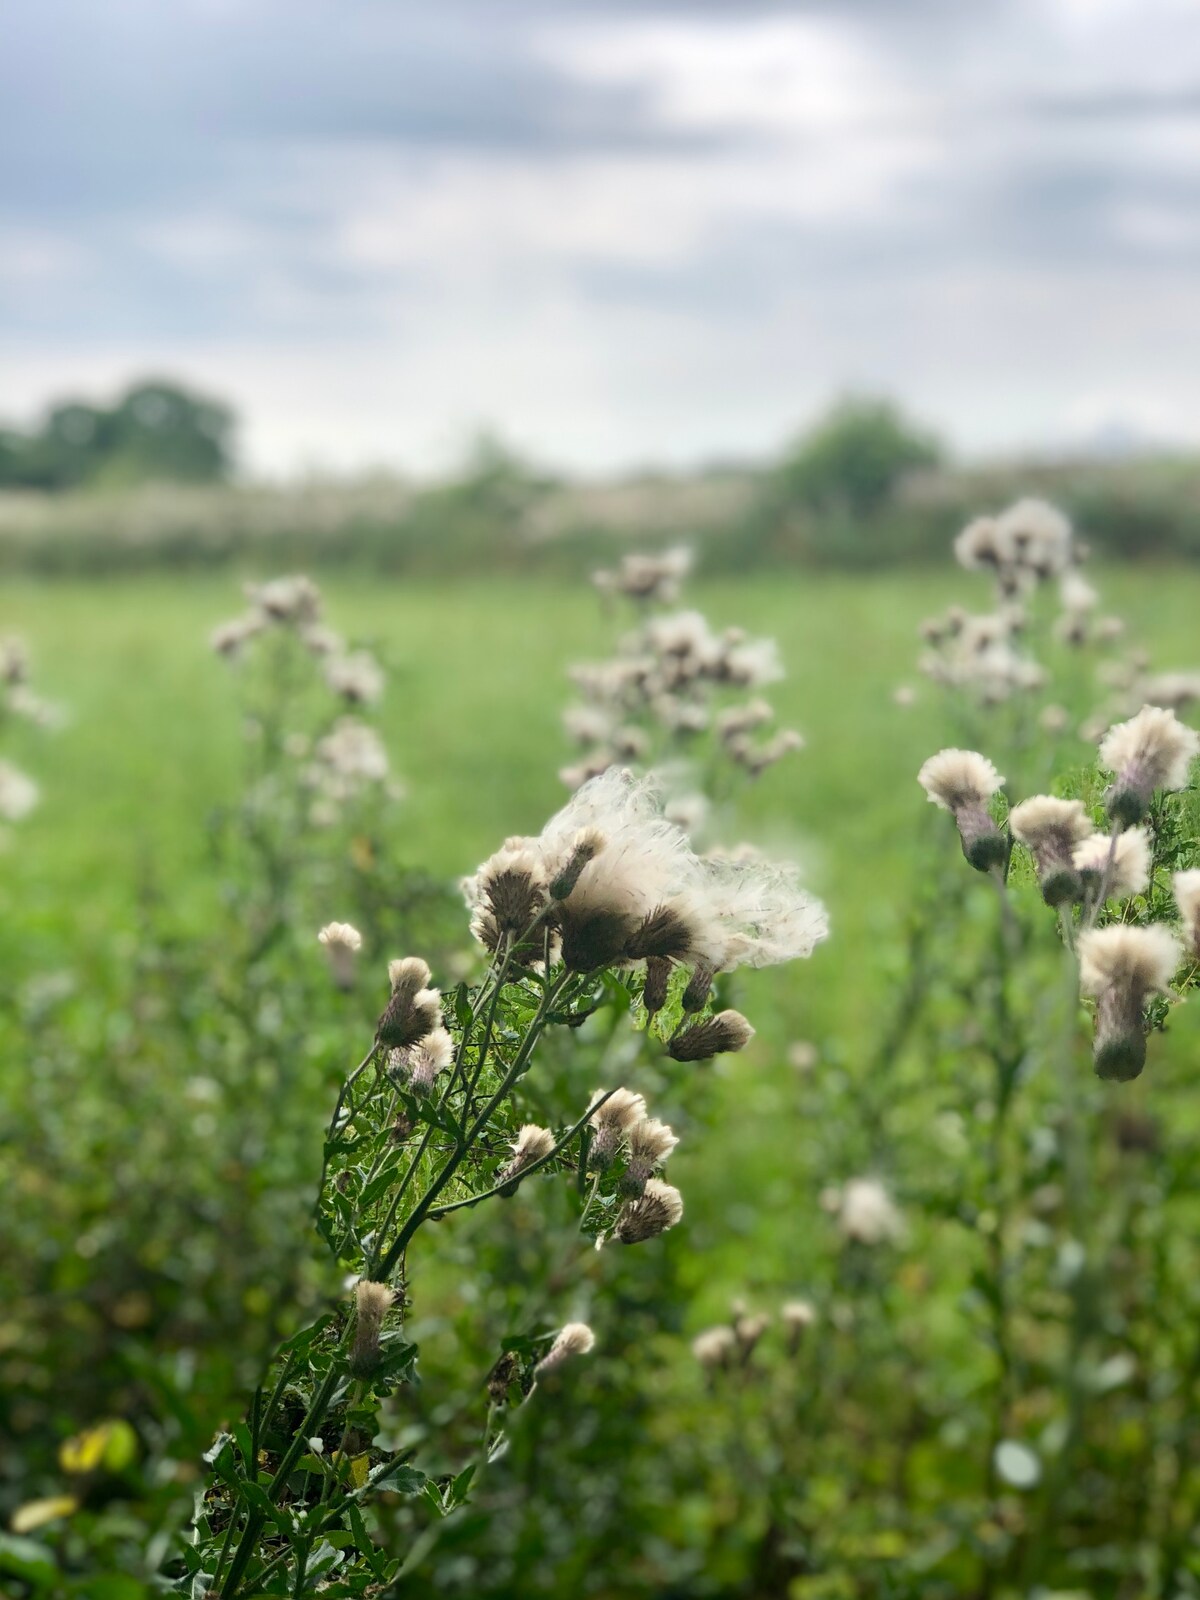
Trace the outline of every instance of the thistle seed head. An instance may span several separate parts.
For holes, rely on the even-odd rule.
[[[743,1014],[728,1008],[683,1030],[673,1038],[668,1046],[668,1053],[672,1059],[682,1062],[705,1060],[718,1054],[739,1052],[748,1044],[755,1031]]]

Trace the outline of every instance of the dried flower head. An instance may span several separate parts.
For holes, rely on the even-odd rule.
[[[1074,847],[1073,862],[1081,877],[1085,891],[1092,895],[1098,894],[1103,886],[1105,898],[1123,899],[1133,895],[1144,893],[1149,884],[1152,861],[1150,838],[1146,829],[1140,826],[1123,831],[1113,841],[1107,834],[1095,833]]]
[[[968,570],[998,570],[1012,561],[1013,553],[1010,542],[1004,538],[995,518],[982,515],[969,523],[955,539],[953,547],[955,556],[960,565]]]
[[[1082,891],[1080,875],[1073,861],[1074,850],[1092,833],[1091,821],[1082,802],[1043,795],[1032,797],[1013,808],[1009,818],[1009,825],[1014,837],[1027,846],[1033,854],[1043,897],[1048,905],[1057,906],[1079,898]]]
[[[594,1333],[587,1324],[576,1322],[566,1324],[557,1335],[548,1353],[534,1368],[535,1377],[542,1377],[573,1357],[590,1353],[595,1346]]]
[[[947,748],[927,759],[918,773],[918,780],[931,803],[952,813],[959,833],[964,856],[973,867],[985,872],[1002,865],[1007,857],[1007,844],[987,809],[987,801],[1005,782],[992,762],[978,752]]]
[[[719,1054],[739,1052],[748,1044],[755,1031],[743,1014],[731,1009],[726,1009],[688,1027],[676,1034],[668,1044],[668,1053],[672,1059],[682,1062],[706,1060]]]
[[[646,1116],[646,1102],[642,1095],[622,1087],[610,1092],[598,1090],[593,1094],[591,1106],[595,1107],[588,1119],[591,1135],[589,1150],[589,1165],[606,1169],[614,1160],[628,1130]]]
[[[838,1226],[846,1239],[869,1246],[899,1241],[905,1233],[903,1219],[885,1185],[876,1177],[860,1177],[848,1181],[841,1190],[837,1202]]]
[[[738,1347],[743,1361],[748,1361],[755,1347],[770,1325],[770,1316],[764,1313],[743,1313],[736,1315],[733,1328]]]
[[[387,1060],[388,1071],[396,1080],[405,1084],[415,1094],[423,1097],[431,1094],[438,1075],[452,1064],[454,1057],[454,1042],[449,1032],[441,1025],[433,1027],[421,1038],[409,1044],[390,1050]],[[417,995],[436,995],[437,991],[423,991]]]
[[[350,654],[330,657],[325,668],[325,678],[330,689],[351,704],[374,704],[382,697],[385,681],[383,672],[374,657],[365,651],[358,651]]]
[[[1040,577],[1049,577],[1062,572],[1072,558],[1072,536],[1070,523],[1062,513],[1045,501],[1033,498],[1018,500],[997,518],[997,536],[1011,553],[1009,559],[1017,565],[1025,567]]]
[[[780,1319],[788,1333],[791,1341],[794,1345],[816,1321],[816,1311],[811,1302],[801,1299],[795,1299],[784,1303],[780,1311]]]
[[[1200,961],[1200,869],[1175,872],[1172,882],[1173,892],[1183,925],[1184,937],[1189,953]]]
[[[641,1193],[650,1177],[666,1160],[679,1142],[669,1125],[655,1118],[644,1117],[634,1122],[627,1130],[627,1164],[621,1185],[626,1193]]]
[[[21,821],[37,806],[40,793],[38,785],[24,773],[7,761],[0,760],[0,819],[9,822]]]
[[[621,1243],[632,1244],[655,1237],[675,1226],[684,1214],[682,1196],[677,1189],[657,1179],[650,1178],[639,1196],[627,1200],[618,1217],[613,1231]]]
[[[419,958],[409,957],[389,964],[389,978],[392,984],[392,995],[378,1024],[377,1039],[382,1044],[398,1048],[414,1044],[431,1032],[442,1020],[439,989],[427,987],[430,972],[427,964]]]
[[[325,949],[331,973],[336,984],[343,989],[352,988],[355,972],[355,957],[362,945],[362,938],[358,930],[348,923],[331,922],[319,931],[318,940]]]
[[[711,1369],[729,1367],[737,1350],[738,1340],[733,1328],[728,1325],[720,1325],[702,1331],[692,1340],[691,1349],[695,1358],[704,1368]]]
[[[550,1155],[555,1146],[555,1135],[548,1129],[535,1124],[525,1124],[520,1128],[517,1138],[511,1143],[512,1157],[497,1173],[496,1180],[498,1184],[506,1183],[515,1178],[528,1167]]]
[[[1101,766],[1115,775],[1106,798],[1110,816],[1127,826],[1144,818],[1154,791],[1183,789],[1188,785],[1190,763],[1200,749],[1200,735],[1180,722],[1172,710],[1147,704],[1130,720],[1113,726],[1101,741],[1099,755]]]
[[[1124,1081],[1140,1075],[1146,1060],[1146,1038],[1142,1012],[1148,995],[1166,990],[1182,956],[1182,949],[1174,933],[1162,923],[1143,927],[1114,924],[1081,933],[1078,941],[1081,992],[1097,1001],[1094,1053],[1095,1069],[1099,1077]]]
[[[505,947],[519,960],[533,960],[542,941],[531,941],[526,937],[548,904],[548,887],[544,860],[534,841],[514,838],[479,867],[475,875],[462,884],[464,895],[472,912],[471,933],[493,955]]]
[[[368,1377],[378,1365],[380,1354],[380,1336],[384,1319],[395,1298],[394,1291],[384,1284],[361,1278],[355,1285],[356,1317],[354,1337],[350,1359],[350,1370],[356,1377]]]
[[[306,625],[317,621],[323,607],[318,587],[306,575],[291,575],[274,579],[260,585],[247,585],[246,592],[252,603],[265,618],[277,623]]]

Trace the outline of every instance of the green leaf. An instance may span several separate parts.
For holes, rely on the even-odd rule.
[[[425,1474],[406,1462],[394,1461],[382,1463],[373,1469],[368,1478],[367,1487],[377,1490],[384,1490],[404,1495],[414,1495],[421,1492],[429,1481]]]
[[[53,1552],[47,1547],[34,1540],[0,1532],[0,1571],[22,1579],[39,1590],[57,1582],[59,1573]]]

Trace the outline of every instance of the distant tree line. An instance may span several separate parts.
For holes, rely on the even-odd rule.
[[[227,479],[232,468],[236,416],[228,406],[168,381],[149,380],[131,385],[110,407],[73,399],[53,405],[32,432],[0,428],[0,487],[58,491],[77,488],[125,486],[151,480],[212,484]]]

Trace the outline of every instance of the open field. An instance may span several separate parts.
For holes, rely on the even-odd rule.
[[[956,600],[984,608],[984,581],[950,569],[936,575],[759,577],[689,583],[684,597],[717,627],[734,624],[778,640],[788,677],[768,690],[782,726],[801,729],[807,745],[739,794],[712,832],[797,859],[829,910],[834,934],[808,963],[738,975],[732,995],[759,1032],[747,1051],[707,1070],[703,1124],[671,1161],[671,1177],[687,1195],[687,1223],[669,1236],[660,1302],[639,1276],[624,1312],[653,1344],[655,1398],[639,1416],[649,1438],[707,1437],[711,1418],[685,1341],[741,1296],[773,1306],[789,1293],[868,1294],[860,1351],[850,1360],[834,1455],[869,1430],[871,1404],[885,1407],[909,1385],[944,1428],[938,1464],[923,1455],[918,1421],[899,1468],[863,1466],[869,1489],[848,1491],[835,1469],[812,1478],[813,1507],[831,1516],[841,1561],[909,1559],[899,1533],[939,1506],[978,1457],[953,1430],[989,1385],[988,1340],[971,1333],[988,1213],[945,1198],[926,1101],[896,1106],[894,1186],[912,1214],[912,1248],[892,1289],[853,1262],[830,1268],[821,1186],[880,1160],[886,1147],[876,1122],[889,1091],[873,1074],[896,1066],[881,1043],[903,998],[905,941],[935,858],[965,920],[964,950],[989,939],[990,897],[972,892],[948,821],[926,804],[914,777],[926,755],[959,737],[942,693],[915,672],[918,620]],[[210,629],[240,607],[239,581],[230,576],[7,585],[0,620],[29,641],[39,691],[69,710],[57,732],[18,729],[6,753],[38,777],[43,803],[8,838],[0,866],[7,1130],[27,1197],[54,1186],[59,1241],[41,1253],[52,1299],[86,1272],[73,1259],[71,1172],[21,1168],[22,1053],[54,1049],[28,1022],[30,987],[64,974],[78,1006],[75,1030],[90,1104],[104,1106],[107,1038],[122,1075],[109,1108],[115,1138],[170,1177],[169,1104],[198,1078],[190,1051],[213,1048],[194,1018],[185,1043],[136,1058],[139,1000],[123,1001],[152,900],[175,942],[201,944],[222,915],[220,875],[212,872],[207,819],[237,798],[243,738],[231,671],[208,647]],[[376,654],[389,674],[377,721],[407,794],[382,835],[395,861],[451,882],[516,832],[535,832],[566,795],[555,771],[571,754],[559,721],[570,662],[605,656],[627,621],[588,589],[543,579],[393,583],[343,574],[322,583],[329,623]],[[774,1551],[769,1493],[740,1485],[726,1445],[715,1443],[694,1495],[659,1506],[638,1547],[645,1571],[588,1593],[656,1593],[674,1572],[683,1595],[790,1593],[812,1599],[967,1592],[957,1551],[935,1557],[940,1588],[860,1577],[839,1587],[817,1560]],[[1195,666],[1200,572],[1176,567],[1101,570],[1090,575],[1160,670]],[[967,1150],[996,1113],[978,1099],[978,1127],[970,1126],[972,1023],[952,1020],[958,994],[948,968],[917,1035],[896,1048],[898,1098],[928,1073]],[[290,1218],[299,1230],[333,1075],[354,1063],[362,1018],[346,1007],[313,1026],[317,1076],[293,1087],[293,1110],[270,1170],[290,1172]],[[1178,1137],[1194,1137],[1198,1024],[1190,1006],[1154,1044],[1151,1070],[1119,1091],[1122,1116],[1155,1116],[1169,1093]],[[434,1338],[472,1309],[462,1263],[477,1233],[446,1227],[446,1263],[427,1279],[438,1285],[425,1368],[431,1380],[449,1370]],[[94,1419],[105,1397],[91,1394],[85,1416],[66,1399],[37,1412],[39,1492],[58,1440]],[[1056,694],[1080,713],[1100,702],[1088,657],[1049,645]],[[603,1530],[560,1553],[537,1545],[545,1569],[528,1592],[547,1595],[598,1558]],[[1008,1425],[1048,1426],[1038,1365],[1055,1336],[1032,1335],[1031,1401],[1014,1403]],[[1015,1512],[1002,1533],[1028,1571],[1064,1577]],[[268,1295],[252,1283],[239,1302],[260,1340],[271,1332]],[[1054,772],[1060,781],[1088,768],[1095,750],[1068,736]],[[439,1583],[485,1592],[467,1553],[439,1570]],[[769,1402],[749,1425],[746,1450],[770,1461]],[[1113,1426],[1104,1448],[1153,1453],[1159,1444]],[[962,1562],[991,1562],[989,1533],[964,1532]],[[801,1039],[816,1045],[816,1070],[798,1073],[788,1047]],[[929,1376],[915,1366],[928,1343],[956,1365]],[[190,1172],[204,1172],[203,1133],[186,1153]],[[30,1493],[9,1464],[6,1495],[14,1503]],[[1091,1594],[1134,1595],[1108,1573]],[[1049,1475],[1045,1516],[1054,1522],[1061,1489]],[[609,1261],[595,1268],[616,1295],[623,1280]],[[859,1379],[882,1386],[875,1400],[849,1393]],[[1021,1132],[1033,1147],[1057,1113]],[[659,1544],[694,1553],[674,1568]],[[722,1402],[714,1442],[737,1415]],[[602,1447],[583,1440],[573,1446],[581,1463]],[[229,1406],[241,1377],[215,1385]],[[916,690],[911,706],[892,698],[900,683]],[[21,1337],[0,1325],[0,1355]],[[393,948],[367,951],[379,971]],[[996,1205],[994,1178],[977,1179]],[[343,913],[331,898],[318,920]]]

